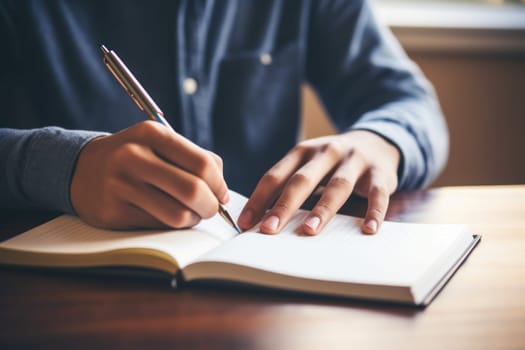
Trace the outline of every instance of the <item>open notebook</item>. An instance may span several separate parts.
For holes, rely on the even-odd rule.
[[[179,273],[185,281],[204,280],[220,280],[302,292],[397,302],[418,305],[428,304],[479,241],[480,236],[473,236],[463,225],[438,225],[385,222],[377,234],[371,236],[362,234],[359,228],[362,219],[338,214],[317,237],[304,236],[294,232],[306,212],[299,210],[280,235],[266,235],[257,233],[257,228],[238,235],[218,215],[188,230],[161,231],[113,231],[94,228],[71,216],[62,216],[17,236],[0,244],[0,263],[14,265],[69,268],[86,267],[135,267],[156,270],[173,277]],[[236,217],[246,201],[245,197],[232,192],[229,210]]]

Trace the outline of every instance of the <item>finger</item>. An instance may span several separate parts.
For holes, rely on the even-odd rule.
[[[222,173],[223,171],[223,162],[222,158],[215,153],[208,151],[208,153],[212,158],[214,160],[218,167],[220,172]]]
[[[93,226],[105,229],[115,229],[120,230],[146,228],[166,228],[167,225],[143,210],[119,198],[120,199],[113,198],[111,206],[106,205],[97,212],[99,213],[92,212],[87,215],[83,215],[81,216],[84,221]]]
[[[128,143],[119,149],[114,166],[118,168],[116,171],[134,182],[138,184],[147,183],[163,192],[179,202],[203,218],[208,218],[216,214],[218,210],[218,202],[215,196],[209,187],[205,184],[203,180],[173,165],[162,160],[148,148],[141,145]]]
[[[176,200],[156,188],[144,183],[140,183],[122,182],[118,188],[121,199],[128,204],[140,209],[145,213],[155,219],[152,223],[159,222],[164,226],[175,228],[182,228],[194,226],[200,221],[200,217],[194,212]],[[131,223],[137,219],[129,217]],[[151,223],[151,219],[143,223],[145,224]],[[143,213],[142,218],[146,217]]]
[[[314,235],[320,232],[324,227],[334,216],[347,200],[353,191],[357,179],[362,176],[366,169],[364,161],[359,157],[348,157],[334,173],[328,182],[319,200],[305,219],[302,224],[302,230],[305,234]]]
[[[297,169],[303,161],[305,151],[300,148],[295,148],[272,167],[261,179],[241,212],[238,221],[239,227],[244,230],[251,228],[262,218],[266,211],[275,200],[281,189],[289,178]]]
[[[202,179],[207,184],[218,199],[222,201],[227,194],[227,186],[224,180],[222,170],[213,156],[211,152],[200,147],[188,139],[177,133],[172,132],[159,123],[151,121],[146,121],[135,126],[131,137],[132,141],[142,143],[150,147],[162,158],[173,164]]]
[[[283,226],[287,224],[290,219],[297,210],[311,194],[325,175],[333,169],[341,159],[341,153],[339,149],[331,149],[327,147],[315,154],[314,157],[294,173],[287,182],[274,206],[270,209],[260,227],[261,232],[271,234],[279,232]]]
[[[383,178],[372,170],[370,173],[370,184],[367,196],[368,196],[368,206],[364,222],[362,228],[363,233],[370,234],[375,234],[378,230],[383,222],[388,208],[389,198],[391,193],[388,189]]]
[[[164,223],[148,213],[142,209],[133,205],[129,203],[123,202],[118,215],[115,219],[110,227],[108,226],[107,228],[124,230],[135,229],[162,229],[170,227]]]
[[[212,158],[217,164],[220,173],[223,174],[223,161],[221,157],[214,153],[210,151],[208,151]],[[227,189],[225,195],[218,197],[219,201],[223,204],[227,204],[229,202],[230,198],[230,196],[228,191]]]

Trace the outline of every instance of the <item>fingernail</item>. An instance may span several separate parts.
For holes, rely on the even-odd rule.
[[[321,220],[320,219],[318,216],[310,216],[305,220],[304,224],[314,231],[316,231],[319,226]]]
[[[368,232],[371,233],[375,233],[377,230],[377,226],[378,226],[376,221],[374,220],[367,220],[365,223],[365,227],[366,227]]]
[[[279,223],[279,219],[277,216],[273,215],[265,219],[265,220],[262,225],[265,229],[272,231],[276,231],[278,227]]]
[[[253,210],[249,209],[248,209],[244,211],[243,211],[239,217],[238,219],[238,223],[245,228],[252,225],[253,216],[254,216]]]

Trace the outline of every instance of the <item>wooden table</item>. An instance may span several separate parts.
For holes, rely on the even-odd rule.
[[[0,268],[0,348],[76,349],[80,348],[103,349],[199,348],[204,349],[361,349],[368,348],[393,349],[525,349],[525,185],[513,186],[445,188],[394,195],[388,215],[389,220],[440,223],[467,223],[475,232],[483,235],[482,241],[467,261],[430,306],[423,310],[410,308],[250,290],[196,287],[173,292],[164,281],[67,274],[56,272]],[[49,218],[49,214],[4,212],[1,217],[0,240]],[[346,210],[355,214],[363,213],[365,203],[355,199]]]

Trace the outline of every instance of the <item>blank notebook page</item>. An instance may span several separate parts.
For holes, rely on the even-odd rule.
[[[364,235],[360,230],[362,219],[347,216],[337,215],[318,236],[306,236],[293,232],[307,213],[301,210],[279,235],[266,235],[253,232],[244,233],[201,257],[199,262],[214,261],[238,264],[282,274],[313,279],[372,284],[408,286],[414,283],[439,260],[445,257],[450,250],[460,245],[466,247],[473,239],[462,225],[432,225],[385,222],[378,233],[374,235]]]

